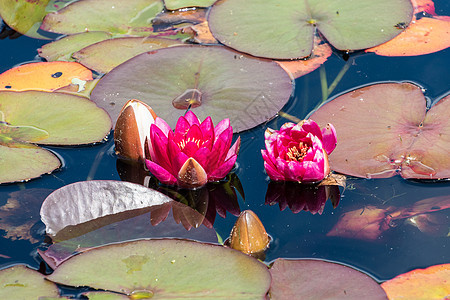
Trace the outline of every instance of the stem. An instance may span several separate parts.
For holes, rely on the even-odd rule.
[[[278,115],[295,123],[298,123],[302,121],[302,120],[294,116],[289,114],[282,111],[280,111],[279,110]]]
[[[329,87],[327,91],[329,96],[332,92],[336,87],[345,74],[348,70],[353,62],[353,59],[349,59],[346,63],[342,68],[332,83]]]
[[[326,71],[324,66],[323,65],[320,69],[320,76],[322,95],[322,101],[321,103],[325,102],[327,99],[329,94],[328,91],[328,87],[326,75]]]

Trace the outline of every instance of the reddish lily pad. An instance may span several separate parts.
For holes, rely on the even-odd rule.
[[[123,38],[109,39],[86,47],[75,53],[73,56],[79,62],[90,69],[103,73],[107,73],[117,66],[131,58],[137,55],[145,52],[173,46],[182,45],[183,43],[174,39],[159,38],[123,37]]]
[[[40,62],[36,63],[31,63],[19,66],[6,71],[0,75],[0,91],[20,91],[29,90],[52,91],[70,84],[75,80],[81,81],[92,80],[92,72],[81,64],[74,62]]]
[[[337,0],[286,0],[281,3],[276,0],[249,0],[245,1],[237,0],[219,0],[213,6],[209,15],[209,25],[214,36],[222,43],[237,50],[257,56],[268,57],[278,59],[291,59],[304,57],[310,54],[314,44],[313,33],[317,30],[336,48],[342,50],[354,50],[372,47],[390,40],[402,31],[394,25],[399,24],[408,25],[413,15],[413,8],[409,0],[382,0],[378,1],[366,0],[355,1]]]
[[[70,35],[53,42],[45,45],[41,47],[38,51],[39,55],[44,58],[48,61],[74,61],[75,59],[71,57],[73,53],[78,51],[83,48],[95,43],[111,38],[111,36],[109,33],[100,31],[96,31],[92,32],[85,32],[77,34]]]
[[[450,146],[450,96],[444,97],[427,112],[426,101],[420,87],[409,83],[382,83],[368,86],[346,93],[325,104],[310,116],[321,126],[331,123],[335,126],[339,141],[335,150],[330,156],[330,166],[335,171],[353,176],[371,178],[386,178],[399,174],[404,178],[431,179],[450,178],[450,161],[447,150]]]
[[[147,35],[152,32],[151,21],[163,8],[162,0],[130,0],[126,1],[118,0],[81,0],[70,4],[64,8],[56,12],[48,14],[45,18],[42,24],[41,29],[51,32],[66,34],[71,34],[89,31],[105,31],[115,36],[120,35]]]
[[[379,55],[388,56],[411,56],[428,54],[442,50],[450,47],[450,19],[443,19],[422,17],[424,18],[414,21],[401,33],[397,37],[381,45],[366,50],[366,52],[374,52]]]
[[[59,292],[57,286],[53,283],[45,280],[45,276],[38,272],[30,269],[23,265],[17,265],[0,271],[0,299],[42,299],[45,297],[52,297],[59,298]]]
[[[236,133],[253,127],[270,119],[280,110],[289,99],[292,91],[292,82],[289,76],[277,63],[253,58],[236,53],[219,46],[178,46],[145,53],[131,59],[117,67],[102,78],[92,92],[91,99],[110,113],[112,120],[116,120],[123,105],[130,99],[138,99],[145,102],[151,106],[157,115],[165,120],[174,128],[179,117],[183,115],[188,107],[202,120],[209,116],[216,122],[226,118],[230,118],[231,124]]]
[[[37,32],[45,15],[47,14],[46,7],[50,0],[16,0],[14,1],[0,1],[0,16],[8,25],[16,31],[33,38],[44,39],[50,39]]]
[[[293,260],[277,259],[269,270],[272,276],[272,282],[269,294],[271,299],[331,299],[353,299],[357,300],[362,299],[387,299],[386,294],[376,281],[362,272],[346,266],[330,262],[318,260]]]
[[[381,284],[381,286],[386,292],[390,300],[405,299],[448,299],[450,292],[450,264],[442,264],[429,267],[425,269],[417,269],[398,276]]]
[[[255,299],[264,299],[270,285],[271,279],[269,272],[264,264],[238,251],[220,246],[183,240],[172,240],[142,240],[110,245],[93,249],[77,255],[63,263],[47,278],[52,281],[65,285],[78,286],[88,286],[129,295],[133,293],[146,293],[156,298],[189,298],[193,299],[206,298]]]

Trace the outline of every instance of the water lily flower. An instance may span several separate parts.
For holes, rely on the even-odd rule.
[[[192,111],[188,111],[185,115],[179,118],[174,132],[164,120],[158,117],[150,128],[150,141],[148,145],[149,155],[146,160],[146,165],[150,172],[163,183],[169,185],[177,185],[189,188],[197,188],[207,183],[223,179],[231,170],[236,160],[240,145],[240,137],[231,147],[233,132],[229,119],[222,120],[214,127],[211,117],[207,117],[202,123]]]
[[[309,119],[296,124],[290,122],[285,124],[278,130],[267,129],[265,133],[265,140],[266,150],[261,150],[264,161],[264,166],[267,173],[272,180],[279,181],[314,182],[321,181],[329,174],[330,170],[328,159],[328,155],[333,151],[336,146],[336,132],[333,125],[329,124],[321,130],[317,123]]]

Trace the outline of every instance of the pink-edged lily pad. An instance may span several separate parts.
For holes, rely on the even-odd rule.
[[[325,104],[310,116],[321,126],[331,123],[335,126],[338,137],[337,149],[329,156],[331,168],[338,172],[358,177],[375,178],[386,178],[399,174],[404,178],[427,179],[450,178],[450,158],[447,150],[450,146],[450,95],[441,99],[427,111],[427,102],[420,87],[410,83],[397,83],[392,82],[371,85],[346,93]]]
[[[255,299],[264,299],[270,285],[271,279],[268,269],[264,264],[238,251],[221,246],[181,240],[160,239],[162,240],[141,240],[104,246],[87,251],[75,256],[64,262],[47,278],[54,282],[71,286],[87,286],[128,295],[141,293],[156,298],[181,298],[200,299],[204,298]]]
[[[52,297],[57,298],[59,297],[59,291],[57,286],[52,282],[45,280],[45,276],[38,272],[29,268],[24,265],[16,265],[0,271],[0,299],[45,299]]]
[[[310,54],[314,43],[314,32],[319,31],[329,43],[339,50],[354,50],[372,47],[390,40],[403,31],[394,25],[399,24],[408,25],[413,15],[413,8],[410,0],[380,0],[376,1],[368,0],[351,1],[343,0],[287,0],[280,2],[276,0],[221,0],[214,3],[210,12],[208,20],[213,35],[222,43],[237,50],[257,56],[279,59],[291,59],[305,57]]]
[[[112,120],[116,120],[124,104],[130,99],[138,99],[150,105],[157,115],[165,120],[174,129],[177,120],[189,107],[202,120],[209,116],[216,122],[226,118],[230,119],[234,132],[238,132],[251,128],[272,118],[285,104],[289,100],[292,90],[292,82],[288,74],[275,62],[252,58],[229,50],[219,46],[177,46],[144,53],[131,59],[120,65],[103,77],[94,89],[91,95],[91,99],[110,114]]]
[[[64,8],[52,13],[47,14],[40,28],[46,31],[65,34],[71,34],[89,31],[105,31],[115,36],[122,35],[147,35],[152,32],[151,21],[163,8],[162,0],[130,0],[126,1],[118,0],[83,0],[73,2]]]
[[[93,44],[82,49],[73,54],[73,57],[79,62],[90,69],[103,73],[107,73],[117,66],[129,59],[137,55],[145,52],[178,45],[182,45],[183,43],[177,40],[164,38],[152,38],[130,37],[119,38],[106,40]]]
[[[340,299],[369,299],[373,300],[380,299],[388,299],[384,291],[375,280],[362,272],[346,266],[326,261],[318,260],[296,260],[276,259],[270,270],[272,277],[272,282],[269,294],[271,299],[320,299],[322,300],[331,299],[335,300]]]

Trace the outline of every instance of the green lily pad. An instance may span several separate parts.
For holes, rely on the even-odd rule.
[[[120,65],[103,77],[94,89],[90,98],[110,114],[112,120],[116,120],[124,104],[130,99],[138,99],[145,102],[151,106],[157,115],[165,120],[174,128],[179,117],[183,115],[189,106],[201,120],[210,115],[215,123],[229,117],[234,131],[239,132],[256,126],[272,118],[286,103],[290,97],[293,85],[290,77],[276,62],[258,59],[239,54],[221,46],[192,46],[172,47],[144,53],[133,58]]]
[[[323,300],[330,299],[336,300],[341,299],[369,299],[373,300],[382,299],[387,299],[386,294],[377,282],[367,275],[359,271],[349,267],[335,263],[318,260],[293,260],[277,259],[270,269],[272,280],[270,291],[270,299],[319,299]]]
[[[61,166],[61,162],[52,152],[30,144],[16,144],[12,147],[0,145],[0,151],[1,155],[0,160],[0,183],[23,181],[39,177],[43,174],[52,172],[53,171]]]
[[[0,144],[5,145],[13,143],[36,142],[48,138],[49,136],[48,132],[33,126],[12,126],[5,123],[0,122]]]
[[[59,295],[58,287],[53,283],[44,279],[46,277],[38,272],[30,269],[23,265],[17,265],[0,271],[0,299],[40,299],[40,297],[53,297],[57,298]]]
[[[181,8],[190,7],[208,7],[212,5],[216,0],[164,0],[165,7],[169,10],[176,10]]]
[[[48,133],[48,138],[39,141],[39,144],[52,145],[70,145],[87,144],[101,141],[110,132],[111,124],[108,116],[103,110],[96,107],[94,103],[82,97],[59,93],[50,93],[35,91],[28,91],[26,92],[0,92],[0,110],[3,114],[4,121],[13,126],[32,126]],[[32,143],[32,139],[27,141]]]
[[[162,0],[131,0],[127,1],[119,0],[82,0],[70,4],[59,11],[48,14],[44,20],[41,29],[51,32],[67,34],[71,34],[89,31],[105,31],[115,36],[122,35],[148,35],[152,30],[151,20],[163,9],[163,5]]]
[[[335,171],[353,176],[369,178],[388,178],[398,174],[404,178],[431,179],[450,178],[450,159],[448,153],[450,146],[450,96],[443,97],[427,111],[427,101],[420,87],[411,83],[401,82],[389,82],[370,85],[345,93],[326,103],[310,116],[321,126],[331,123],[335,126],[338,137],[338,143],[336,148],[330,156],[330,166]]]
[[[183,45],[183,43],[177,40],[162,38],[123,37],[125,38],[119,38],[107,40],[88,46],[73,54],[73,56],[79,62],[90,69],[94,70],[101,73],[107,73],[117,66],[129,59],[137,55],[145,52],[178,45]]]
[[[269,288],[271,280],[269,272],[264,264],[242,253],[222,246],[200,243],[191,241],[162,239],[163,240],[142,240],[104,246],[87,251],[73,257],[63,263],[47,278],[56,283],[73,286],[87,286],[99,289],[127,294],[145,294],[158,298],[185,299],[215,299],[219,298],[234,299],[264,299]]]
[[[43,19],[47,13],[45,9],[50,0],[15,0],[13,1],[0,1],[0,15],[7,25],[18,32],[33,38],[44,39],[50,39],[37,32]]]
[[[130,300],[130,298],[126,295],[109,292],[88,292],[82,294],[87,297],[90,300]]]
[[[413,8],[410,0],[360,0],[356,1],[340,0],[288,0],[280,2],[276,0],[220,0],[213,5],[209,15],[209,22],[210,28],[215,38],[224,44],[237,50],[257,56],[281,59],[290,59],[308,56],[313,48],[314,34],[317,29],[335,48],[342,50],[356,50],[372,47],[390,40],[402,31],[397,24],[408,25],[413,15]]]
[[[75,59],[71,57],[73,53],[78,51],[83,48],[95,43],[111,38],[111,36],[109,33],[98,31],[92,32],[85,32],[77,34],[70,35],[48,44],[44,45],[38,50],[39,56],[43,57],[48,61],[75,61]]]

